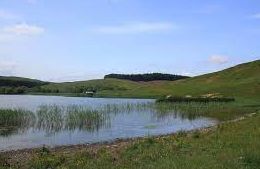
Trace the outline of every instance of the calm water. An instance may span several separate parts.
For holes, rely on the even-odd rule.
[[[167,110],[167,112],[153,107],[155,101],[144,99],[110,99],[88,98],[65,97],[47,96],[19,96],[13,95],[9,96],[0,95],[0,109],[17,109],[26,110],[18,113],[18,115],[5,117],[0,117],[0,151],[38,147],[45,145],[50,147],[64,145],[69,145],[91,143],[114,140],[118,138],[126,138],[173,133],[182,130],[190,130],[210,126],[216,124],[216,120],[203,117],[186,117],[176,110]]]

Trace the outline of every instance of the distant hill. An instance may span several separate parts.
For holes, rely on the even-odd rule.
[[[152,95],[156,96],[165,95],[178,95],[176,96],[192,95],[196,96],[204,94],[213,93],[217,93],[228,96],[241,97],[255,97],[260,98],[260,74],[259,76],[260,68],[260,60],[242,64],[217,72],[195,77],[187,79],[170,82],[168,81],[162,81],[154,83],[147,83],[143,86],[137,89],[133,89],[130,93],[133,95],[138,95],[138,93],[143,93],[141,94],[147,96]]]
[[[170,74],[154,73],[150,73],[146,74],[111,74],[107,75],[104,77],[105,79],[109,78],[113,78],[117,79],[126,80],[136,81],[138,82],[142,81],[146,82],[151,81],[165,80],[172,81],[183,79],[189,78],[188,76],[174,75]]]
[[[191,95],[196,96],[208,94],[217,94],[225,96],[233,97],[256,98],[260,100],[260,59],[252,62],[242,64],[217,72],[203,75],[195,77],[182,79],[174,81],[163,80],[151,81],[137,81],[108,78],[96,80],[83,81],[59,83],[49,83],[31,79],[12,77],[0,77],[0,93],[9,93],[7,91],[17,93],[23,93],[22,91],[39,94],[40,93],[66,95],[78,95],[88,91],[96,91],[95,96],[100,97],[123,97],[146,98],[156,98],[168,95],[179,96]]]
[[[27,78],[15,77],[8,77],[0,76],[0,94],[21,94],[27,91],[29,87],[30,88],[31,88],[48,84],[50,83],[46,82],[45,82],[37,80]]]
[[[33,79],[17,77],[10,77],[0,76],[0,87],[6,86],[11,87],[18,87],[22,86],[30,88],[32,87],[44,85],[49,83],[47,82],[45,82]]]
[[[260,60],[242,64],[241,64],[234,67],[217,72],[195,77],[191,78],[174,81],[160,81],[138,82],[127,80],[113,79],[109,78],[97,80],[83,81],[78,82],[62,83],[51,83],[51,84],[42,86],[41,89],[47,93],[52,91],[56,92],[65,93],[80,93],[86,90],[90,89],[94,89],[97,91],[96,96],[101,97],[122,97],[157,98],[166,95],[182,96],[187,95],[191,95],[196,96],[204,94],[214,93],[218,93],[222,95],[236,97],[250,97],[260,98],[260,78],[259,74],[260,70]]]

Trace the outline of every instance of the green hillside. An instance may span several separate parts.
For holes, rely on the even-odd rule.
[[[113,96],[113,92],[123,92],[132,90],[137,88],[141,85],[140,84],[136,82],[126,80],[112,79],[101,79],[97,80],[82,81],[74,82],[56,83],[52,83],[40,87],[40,92],[47,93],[51,92],[52,93],[82,93],[87,90],[91,90],[93,89],[97,90],[98,95],[99,94],[106,91],[110,93],[106,96]]]
[[[49,83],[47,82],[45,82],[33,79],[17,77],[9,76],[11,77],[0,76],[0,87],[6,86],[7,87],[18,87],[22,86],[30,88],[32,87],[44,85]]]
[[[259,97],[260,89],[260,60],[256,61],[239,65],[219,72],[203,75],[188,79],[173,82],[169,82],[165,81],[151,83],[146,85],[147,87],[140,88],[139,90],[148,95],[149,93],[159,95],[166,95],[170,94],[179,96],[188,95],[195,95],[195,96],[203,94],[212,93],[219,93],[223,95],[238,97],[236,96],[247,97]],[[138,93],[138,91],[135,92]]]
[[[66,83],[58,83],[45,85],[40,88],[45,92],[70,93],[81,93],[85,90],[92,89],[97,89],[96,97],[122,97],[155,98],[167,95],[173,95],[177,96],[192,95],[196,96],[204,94],[213,93],[218,93],[225,96],[242,97],[258,98],[260,91],[260,60],[246,63],[218,72],[208,74],[187,79],[175,81],[163,81],[141,82],[136,82],[125,80],[112,79],[108,79],[85,81]]]
[[[28,91],[29,88],[33,88],[33,87],[45,85],[50,83],[46,82],[45,82],[37,80],[27,78],[15,77],[8,77],[0,76],[0,94],[21,94],[27,91]]]

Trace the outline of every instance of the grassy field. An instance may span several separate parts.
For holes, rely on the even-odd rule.
[[[259,98],[260,88],[260,78],[259,74],[260,70],[260,60],[252,62],[243,64],[218,72],[204,75],[182,80],[174,81],[164,81],[142,82],[136,82],[124,80],[112,79],[106,79],[86,81],[66,83],[54,83],[41,87],[52,91],[60,90],[58,95],[63,95],[63,93],[70,95],[67,93],[73,93],[79,88],[96,88],[97,92],[96,97],[123,97],[146,98],[156,98],[168,95],[180,96],[189,95],[198,96],[204,94],[213,93],[217,93],[221,94],[225,96],[239,98],[239,97],[256,99]]]
[[[98,145],[90,147],[83,147],[76,149],[64,149],[55,151],[44,148],[25,155],[16,155],[12,162],[8,160],[7,155],[1,155],[0,158],[3,168],[32,168],[36,169],[59,168],[98,168],[102,169],[107,168],[151,168],[188,169],[207,168],[216,169],[258,169],[260,165],[260,144],[259,140],[260,136],[260,112],[257,113],[244,119],[238,121],[221,124],[213,128],[187,133],[181,132],[175,135],[164,136],[160,137],[151,137],[129,141],[124,141],[106,145]],[[19,158],[24,159],[19,161]]]

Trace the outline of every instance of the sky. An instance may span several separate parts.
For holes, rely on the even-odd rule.
[[[15,0],[0,0],[0,76],[19,76],[57,82],[94,79],[98,79],[109,73],[147,73],[158,72],[193,76],[216,71],[241,63],[260,59],[260,0],[254,0],[145,0]]]

